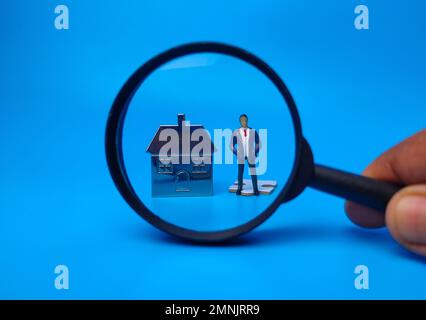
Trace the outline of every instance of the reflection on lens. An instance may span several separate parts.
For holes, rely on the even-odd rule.
[[[129,107],[124,128],[123,141],[123,153],[128,175],[137,194],[146,206],[163,220],[183,228],[199,231],[219,231],[239,226],[255,218],[270,206],[286,183],[291,172],[295,156],[295,139],[292,118],[285,102],[273,83],[262,73],[247,63],[234,58],[218,54],[193,54],[168,63],[157,70],[144,82],[135,95]]]

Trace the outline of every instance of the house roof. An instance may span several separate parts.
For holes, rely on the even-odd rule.
[[[179,138],[179,150],[182,156],[182,127],[185,126],[184,130],[188,130],[189,135],[190,147],[190,151],[195,146],[201,142],[199,141],[191,141],[190,138],[195,130],[201,129],[205,130],[204,126],[199,124],[191,124],[185,121],[185,114],[178,114],[178,124],[168,125],[160,125],[160,126],[155,134],[146,151],[154,155],[158,155],[161,149],[164,145],[170,141],[170,137],[167,141],[160,141],[160,136],[161,132],[167,129],[171,129],[175,130],[178,134]],[[213,143],[208,135],[211,146],[211,151],[215,152],[216,150]],[[205,155],[210,155],[206,153]]]

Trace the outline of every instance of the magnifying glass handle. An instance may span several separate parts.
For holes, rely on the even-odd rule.
[[[313,176],[309,184],[309,186],[315,189],[341,197],[353,202],[375,209],[384,213],[388,203],[394,194],[400,190],[403,186],[357,175],[320,165],[315,165]]]

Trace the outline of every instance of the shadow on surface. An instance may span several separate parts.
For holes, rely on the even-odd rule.
[[[345,237],[346,241],[359,243],[371,246],[385,248],[389,249],[390,246],[395,247],[394,242],[387,230],[385,228],[375,229],[365,229],[355,226],[348,226],[340,230]]]
[[[256,229],[243,236],[223,242],[211,243],[196,242],[177,238],[154,229],[148,235],[144,233],[144,237],[151,237],[153,240],[172,245],[192,246],[201,247],[228,247],[230,248],[237,247],[271,245],[287,245],[293,243],[306,243],[306,245],[313,245],[319,241],[334,242],[338,241],[349,247],[360,244],[366,246],[373,247],[404,259],[414,260],[422,264],[426,264],[426,257],[421,257],[410,252],[400,246],[393,240],[388,231],[384,228],[376,230],[363,229],[355,226],[347,226],[342,228],[330,227],[323,225],[302,225],[298,226],[294,225],[260,229]]]
[[[330,237],[330,231],[317,226],[302,226],[298,227],[293,226],[289,227],[280,227],[254,230],[237,238],[222,242],[199,242],[182,239],[166,234],[156,230],[150,234],[154,239],[160,241],[175,245],[203,246],[210,247],[234,247],[276,244],[276,245],[288,243],[292,242],[311,241]]]
[[[359,227],[351,227],[347,226],[343,231],[346,236],[346,240],[350,242],[354,242],[368,246],[375,247],[379,250],[382,250],[399,257],[405,259],[413,260],[425,264],[426,262],[426,257],[422,257],[410,252],[397,243],[391,236],[389,232],[386,228],[377,229],[375,230],[363,229]]]
[[[365,230],[355,227],[337,228],[327,226],[323,225],[296,225],[257,229],[237,238],[222,242],[216,242],[210,243],[198,242],[177,238],[154,229],[149,234],[154,240],[163,242],[174,245],[205,246],[210,247],[231,247],[248,246],[271,245],[284,245],[292,243],[305,243],[309,244],[320,241],[332,242],[337,241],[344,241],[349,244],[352,242],[363,243],[369,245],[379,246],[385,248],[391,245],[395,247],[391,238],[384,230]],[[144,237],[148,236],[145,233]]]

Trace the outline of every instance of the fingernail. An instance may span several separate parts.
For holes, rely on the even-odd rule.
[[[397,229],[399,232],[401,237],[405,239],[405,241],[415,244],[426,244],[426,196],[414,195],[407,195],[398,202],[396,206],[396,219]]]

